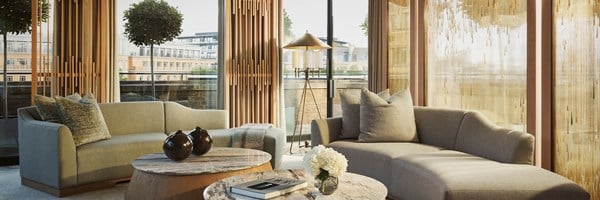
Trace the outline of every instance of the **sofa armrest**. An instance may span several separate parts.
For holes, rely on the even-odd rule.
[[[316,119],[312,121],[311,126],[311,145],[314,146],[322,145],[326,145],[336,140],[341,132],[342,128],[342,117],[335,117],[337,118]]]
[[[479,112],[474,111],[470,111],[465,114],[458,133],[455,146],[455,150],[461,151],[493,160],[504,163],[525,164],[533,164],[534,146],[534,138],[531,134],[519,131],[499,127],[487,119],[484,115]]]
[[[216,129],[225,129],[229,128],[229,125],[227,113],[225,110],[204,110],[194,109],[186,107],[174,102],[164,102],[165,110],[165,129],[166,133],[170,133],[174,132],[178,130],[191,130],[197,127],[209,130]]]
[[[76,149],[71,132],[67,126],[60,124],[36,120],[31,115],[24,107],[18,110],[18,135],[20,167],[20,171],[21,177],[59,189],[76,185],[77,181]]]
[[[271,164],[274,169],[279,169],[285,149],[286,140],[286,136],[282,128],[269,128],[266,133],[264,137],[264,143],[263,150],[268,153],[272,155]]]

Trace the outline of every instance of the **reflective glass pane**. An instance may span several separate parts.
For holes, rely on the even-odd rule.
[[[578,1],[556,0],[553,6],[554,24],[554,74],[555,78],[554,99],[554,157],[554,171],[578,183],[590,193],[593,199],[600,199],[600,174],[600,148],[600,99],[598,95],[600,91],[600,40],[599,36],[600,30],[600,1]]]
[[[427,106],[434,106],[471,109],[480,111],[495,123],[505,127],[520,130],[525,130],[526,108],[527,34],[526,25],[526,1],[461,0],[425,0],[425,12],[427,87]]]
[[[120,74],[121,101],[145,101],[150,100],[173,101],[189,107],[199,109],[216,108],[218,96],[217,88],[218,70],[218,62],[217,58],[218,48],[218,0],[188,1],[166,1],[172,6],[176,7],[183,15],[182,33],[172,41],[154,47],[154,73],[156,96],[152,97],[151,80],[150,46],[136,46],[129,42],[127,38],[123,33],[123,13],[133,3],[139,2],[141,0],[117,0],[117,30],[119,34],[118,45],[118,59],[117,64]]]
[[[296,136],[300,135],[300,128],[302,128],[303,139],[310,139],[310,124],[312,119],[317,119],[320,117],[326,117],[327,95],[325,76],[325,66],[326,56],[325,51],[311,51],[284,49],[282,59],[283,67],[284,93],[284,110],[287,135],[292,135],[296,127]],[[291,41],[300,37],[307,32],[325,42],[327,34],[327,1],[319,0],[283,0],[284,20],[284,40],[282,43],[285,45]],[[309,67],[308,74],[304,73],[305,66]],[[306,77],[310,82],[310,88],[306,81]],[[302,106],[303,99],[306,106]],[[295,126],[296,122],[301,125]],[[307,95],[302,95],[305,91]]]

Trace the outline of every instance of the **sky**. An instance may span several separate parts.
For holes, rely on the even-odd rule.
[[[360,25],[367,15],[367,11],[368,7],[367,0],[334,0],[334,36],[340,40],[349,42],[358,47],[367,47],[367,37],[363,35]],[[307,31],[318,37],[325,37],[327,28],[327,0],[282,0],[284,9],[287,11],[292,21],[292,30],[297,37]],[[218,27],[218,0],[166,0],[170,5],[174,6],[182,13],[184,18],[182,27],[183,31],[181,36],[192,35],[198,32],[216,32]],[[119,34],[123,32],[123,11],[129,8],[130,4],[141,0],[116,0],[117,4],[117,25]]]

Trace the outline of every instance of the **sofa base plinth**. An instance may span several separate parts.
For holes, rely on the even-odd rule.
[[[31,180],[21,177],[21,184],[47,193],[59,197],[63,197],[85,192],[114,187],[118,183],[126,182],[130,180],[130,177],[121,178],[102,181],[76,186],[65,188],[59,189]]]

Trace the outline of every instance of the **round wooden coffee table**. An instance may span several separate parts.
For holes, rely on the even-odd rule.
[[[214,182],[227,177],[248,173],[272,170],[270,163],[271,155],[265,152],[257,150],[237,148],[226,148],[216,147],[211,149],[208,153],[201,156],[192,155],[188,158],[180,162],[176,162],[169,159],[162,153],[150,154],[137,158],[132,164],[135,170],[129,184],[125,199],[201,199],[205,187]]]
[[[332,194],[327,196],[320,194],[314,186],[314,180],[311,175],[305,174],[303,170],[297,169],[295,170],[280,170],[260,172],[235,176],[218,181],[208,186],[205,190],[203,195],[204,199],[211,199],[215,200],[228,199],[252,199],[247,197],[230,193],[229,188],[231,186],[259,179],[266,179],[276,177],[274,176],[308,180],[308,187],[293,192],[286,195],[270,199],[271,200],[278,199],[295,200],[318,199],[384,199],[387,195],[387,188],[380,182],[374,179],[361,175],[353,173],[344,173],[339,179],[338,189]]]

